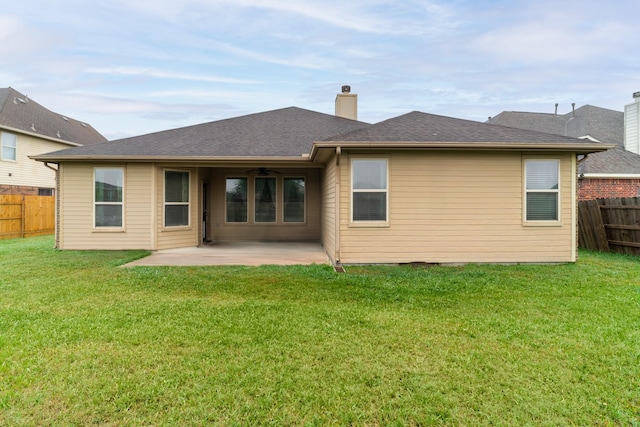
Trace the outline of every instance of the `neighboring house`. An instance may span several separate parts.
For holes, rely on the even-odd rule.
[[[614,149],[589,155],[580,161],[579,169],[578,196],[580,200],[590,200],[600,198],[635,197],[640,195],[640,156],[635,143],[636,150],[631,149],[635,145],[625,142],[625,113],[589,105],[585,105],[564,115],[545,113],[505,111],[489,119],[487,123],[554,134],[579,138],[617,145]]]
[[[51,111],[45,108],[9,86],[9,88],[0,88],[0,194],[29,195],[52,195],[55,187],[55,171],[45,167],[42,163],[31,160],[30,156],[81,145],[105,142],[105,138],[88,124]]]
[[[161,249],[201,245],[205,241],[320,241],[334,264],[372,263],[567,262],[576,261],[576,182],[577,156],[607,150],[612,145],[417,112],[413,112],[372,125],[357,121],[353,94],[338,94],[336,110],[350,119],[292,107],[34,156],[37,161],[59,164],[59,224],[55,243],[59,249]],[[342,106],[345,99],[352,107]]]

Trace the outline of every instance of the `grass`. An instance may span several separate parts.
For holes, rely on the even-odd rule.
[[[329,266],[261,267],[157,267],[117,268],[125,262],[144,256],[145,252],[62,252],[54,250],[51,237],[0,241],[0,425],[328,425],[565,425],[640,426],[640,259],[626,256],[581,252],[578,264],[558,265],[480,266],[418,268],[404,267],[348,267],[346,274],[335,274]]]

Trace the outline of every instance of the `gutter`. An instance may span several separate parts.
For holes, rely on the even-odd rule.
[[[607,179],[640,179],[640,174],[636,173],[625,174],[621,173],[616,174],[614,173],[586,173],[580,175],[580,178],[584,178]]]
[[[244,156],[172,156],[126,155],[64,155],[56,156],[47,154],[37,155],[29,156],[30,159],[42,162],[50,162],[57,163],[63,161],[75,162],[98,161],[133,162],[165,162],[206,163],[208,164],[218,162],[222,165],[255,163],[276,162],[281,162],[285,164],[298,163],[301,165],[308,165],[311,161],[308,156],[282,156],[278,157],[272,156],[248,157]]]
[[[353,142],[335,141],[330,142],[314,142],[310,157],[313,160],[321,148],[335,148],[340,145],[344,149],[395,149],[418,150],[502,150],[510,151],[512,150],[553,151],[568,151],[583,154],[605,151],[617,147],[617,144],[590,143],[577,143],[573,144],[553,143],[512,143],[490,142],[450,142],[436,141],[430,142],[398,141],[394,142],[386,141]]]
[[[38,138],[48,140],[54,142],[61,143],[75,147],[83,146],[84,145],[66,140],[56,138],[34,132],[27,131],[23,129],[14,128],[10,126],[0,125],[2,128],[15,133],[18,133]]]

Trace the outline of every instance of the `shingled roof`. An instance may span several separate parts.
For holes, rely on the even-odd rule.
[[[112,157],[153,158],[211,158],[240,157],[244,158],[267,157],[298,157],[310,152],[314,141],[321,140],[335,134],[343,133],[370,126],[366,123],[294,107],[280,109],[248,115],[112,141],[106,144],[72,148],[38,157],[60,158],[87,157],[97,158]]]
[[[426,142],[439,143],[459,143],[467,145],[491,143],[498,146],[502,144],[553,144],[565,146],[572,145],[579,147],[591,142],[568,137],[490,124],[415,111],[380,122],[363,129],[340,135],[330,137],[325,141],[362,142],[413,142],[422,144]]]
[[[590,137],[604,143],[617,144],[617,148],[601,152],[591,154],[585,162],[580,165],[579,170],[580,174],[609,174],[613,175],[624,174],[640,174],[640,155],[624,150],[624,113],[590,105],[585,105],[572,112],[562,115],[543,113],[504,111],[486,122],[516,128],[569,136],[578,138]]]
[[[85,145],[105,142],[106,138],[98,132],[89,124],[51,111],[14,89],[10,88],[0,88],[0,128],[4,127],[14,131],[23,131],[29,134],[42,136],[46,138],[68,143],[72,145]]]
[[[404,144],[410,147],[431,148],[498,149],[529,149],[566,150],[585,153],[604,150],[611,147],[600,143],[548,134],[417,112],[409,113],[374,125],[294,107],[259,113],[113,141],[106,143],[73,148],[33,157],[38,160],[44,161],[128,159],[133,160],[182,160],[186,161],[244,159],[305,159],[306,153],[313,159],[318,149],[340,145],[358,147],[393,147]]]
[[[561,115],[548,113],[505,111],[489,119],[487,123],[560,135],[579,138],[588,136],[602,142],[610,144],[617,144],[622,147],[624,140],[623,128],[624,124],[624,113],[590,105],[585,105],[572,112]]]
[[[599,153],[590,154],[587,160],[579,166],[579,173],[584,174],[636,175],[640,175],[640,155],[634,153],[626,150],[619,147]]]

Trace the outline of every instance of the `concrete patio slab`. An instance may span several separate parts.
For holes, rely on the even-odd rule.
[[[171,249],[154,251],[150,256],[128,263],[123,267],[146,266],[196,266],[219,265],[247,265],[251,266],[268,265],[293,265],[330,264],[328,257],[321,244],[315,243],[293,242],[226,242],[204,245],[206,246]]]

